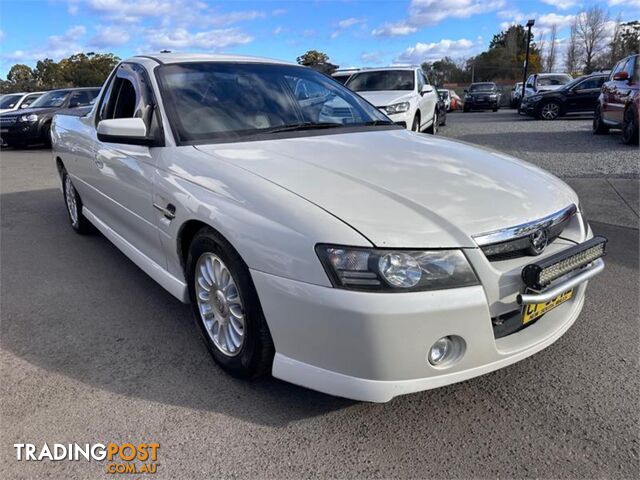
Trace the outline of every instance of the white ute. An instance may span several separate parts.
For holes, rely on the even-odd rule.
[[[82,234],[93,224],[147,274],[180,300],[191,304],[195,320],[213,357],[224,370],[243,379],[265,374],[327,393],[364,401],[384,402],[399,395],[459,382],[512,364],[552,344],[575,322],[583,306],[587,281],[602,270],[606,238],[594,237],[581,212],[577,196],[565,183],[540,169],[503,154],[405,130],[348,89],[316,71],[292,64],[250,57],[214,55],[161,54],[133,57],[119,64],[108,79],[92,111],[84,116],[58,114],[52,125],[53,151],[72,228]]]

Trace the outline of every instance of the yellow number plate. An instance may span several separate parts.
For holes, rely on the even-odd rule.
[[[540,317],[551,310],[571,299],[573,294],[573,289],[572,289],[545,303],[525,305],[523,309],[523,324],[526,324]]]

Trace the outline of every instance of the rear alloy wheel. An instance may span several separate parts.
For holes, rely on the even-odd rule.
[[[63,190],[67,211],[72,228],[79,234],[86,234],[91,232],[91,225],[82,213],[82,202],[73,184],[70,176],[63,170],[62,174]]]
[[[556,102],[550,101],[544,104],[543,104],[540,110],[539,118],[545,120],[555,120],[560,114],[560,105]]]
[[[622,136],[623,143],[628,144],[638,144],[639,140],[639,126],[637,122],[637,115],[632,106],[625,111],[623,119]]]
[[[594,116],[592,130],[594,134],[605,134],[609,132],[609,127],[603,123],[601,109],[599,104],[594,111]]]

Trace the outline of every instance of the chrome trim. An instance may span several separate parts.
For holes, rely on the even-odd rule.
[[[597,275],[604,269],[604,262],[601,258],[594,261],[592,267],[570,278],[566,281],[552,288],[540,293],[524,294],[519,294],[517,297],[517,301],[520,305],[544,303],[549,301],[561,294],[581,284]]]
[[[577,207],[573,204],[564,209],[537,220],[506,228],[489,232],[477,234],[472,236],[477,245],[481,247],[497,243],[501,243],[526,237],[538,230],[556,225],[568,219],[577,212]]]

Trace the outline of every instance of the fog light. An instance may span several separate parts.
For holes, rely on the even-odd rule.
[[[429,351],[428,358],[429,362],[433,365],[437,365],[443,362],[447,357],[449,353],[452,349],[452,342],[450,337],[443,337],[436,341],[433,345]]]
[[[463,338],[459,336],[453,335],[440,338],[430,348],[427,356],[429,363],[435,367],[446,367],[458,361],[463,355],[466,348],[466,344]]]

